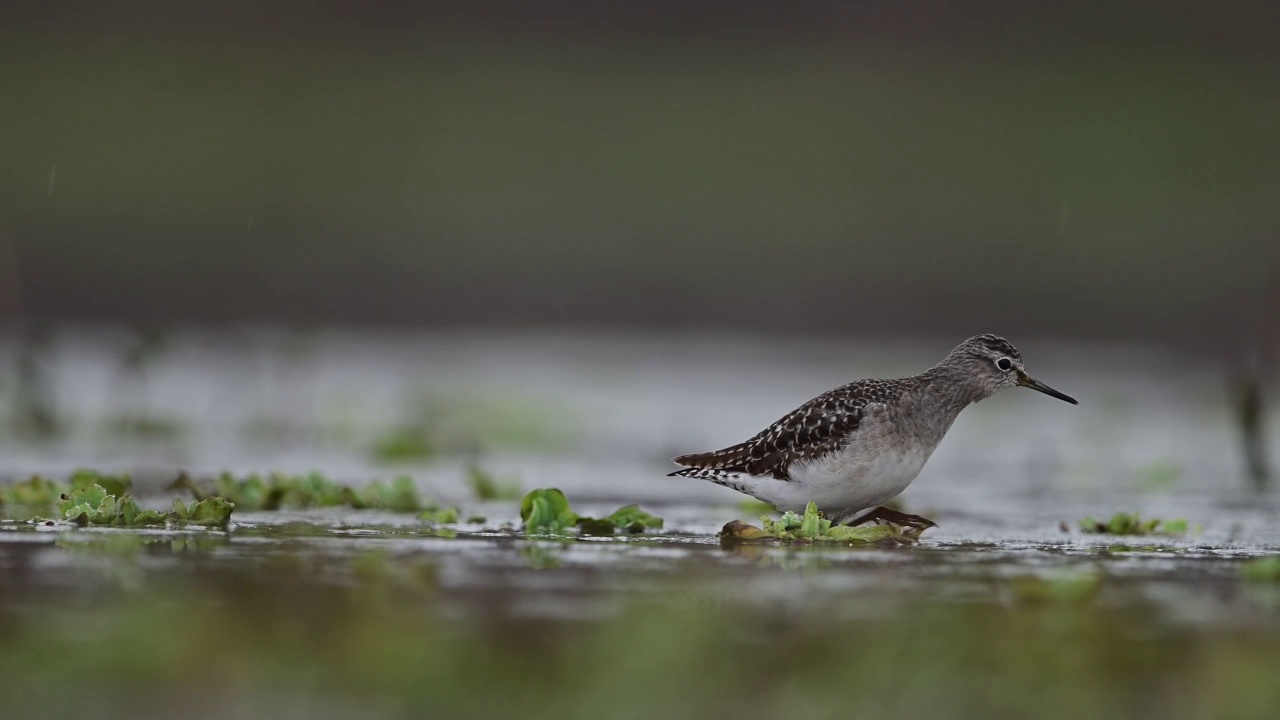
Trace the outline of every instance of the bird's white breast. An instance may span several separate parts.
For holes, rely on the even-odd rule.
[[[789,469],[790,481],[771,481],[776,484],[767,491],[775,497],[764,497],[785,510],[801,511],[808,502],[813,501],[829,516],[854,512],[877,506],[900,494],[917,477],[936,445],[919,440],[907,441],[900,436],[889,436],[895,439],[865,437],[839,451],[814,460],[796,463]]]

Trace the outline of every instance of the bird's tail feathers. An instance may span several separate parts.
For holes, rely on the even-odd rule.
[[[679,476],[715,480],[738,475],[745,471],[744,465],[750,456],[750,447],[745,444],[741,444],[711,452],[681,455],[672,460],[677,464],[685,467],[669,474],[669,476]]]

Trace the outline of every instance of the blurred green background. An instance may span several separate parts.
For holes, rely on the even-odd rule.
[[[793,3],[382,2],[44,3],[8,2],[0,33],[0,309],[6,317],[214,322],[246,320],[358,324],[724,326],[779,332],[995,332],[1151,339],[1224,346],[1251,342],[1274,312],[1266,297],[1280,257],[1280,55],[1275,4],[935,2]]]

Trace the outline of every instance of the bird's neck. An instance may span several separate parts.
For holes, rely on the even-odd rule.
[[[971,404],[986,397],[981,388],[970,382],[966,382],[967,378],[956,369],[943,364],[934,367],[916,377],[911,397],[904,399],[909,403],[924,411],[915,415],[924,422],[938,427],[928,429],[944,434],[961,412]]]

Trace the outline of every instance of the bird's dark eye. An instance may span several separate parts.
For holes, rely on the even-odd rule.
[[[1007,371],[1012,369],[1012,363],[1010,359],[1006,357],[1002,357],[996,361],[997,367],[1002,371]]]

